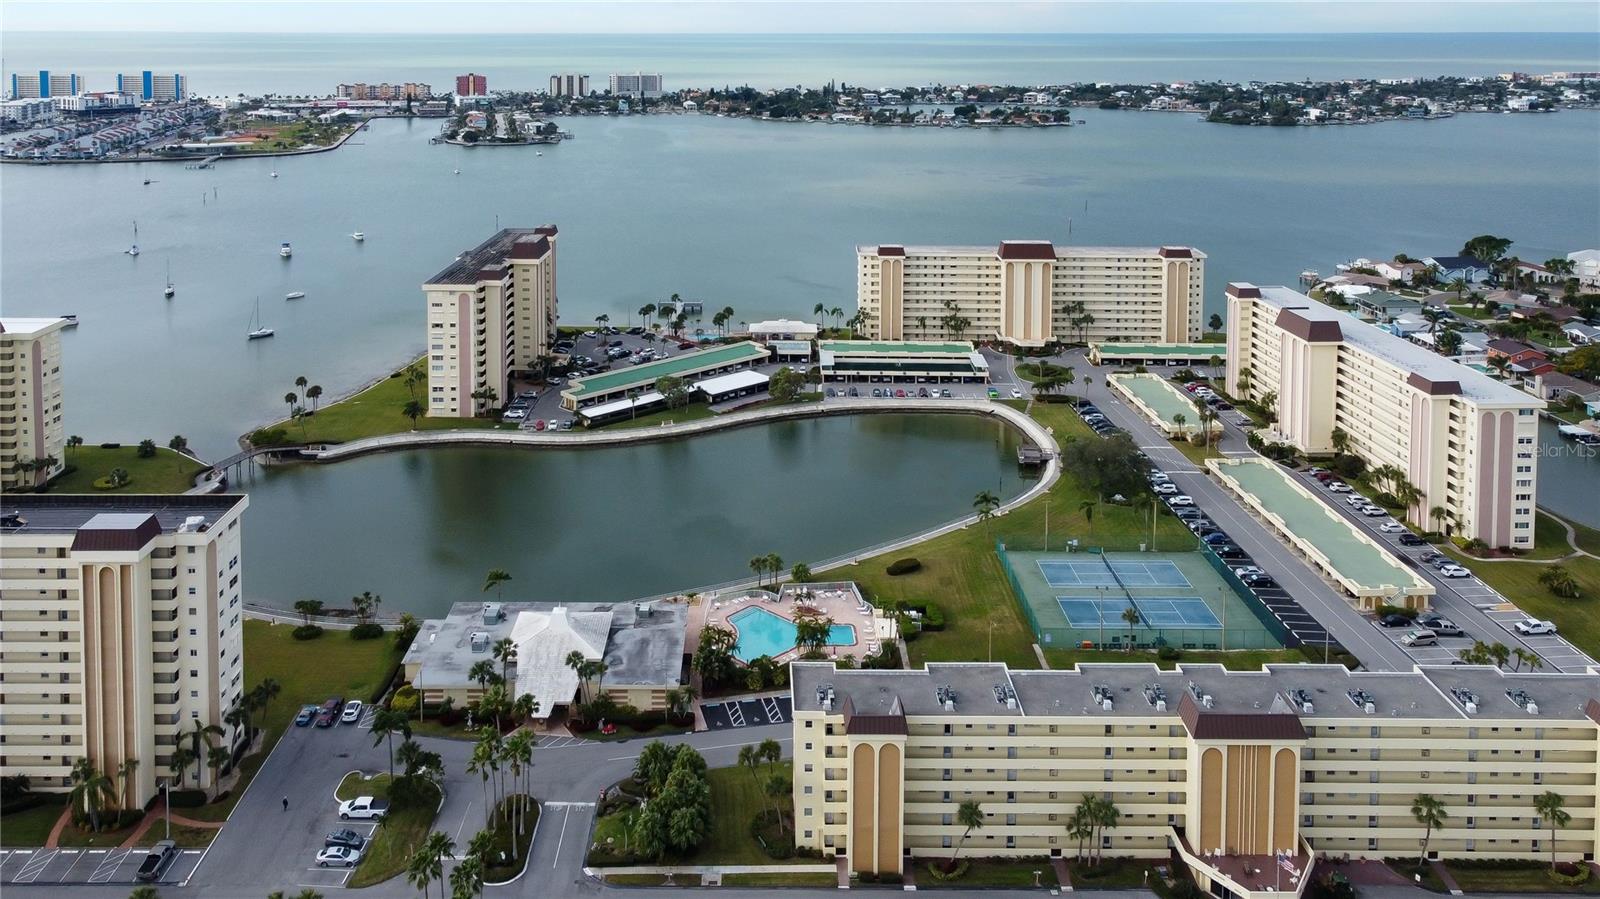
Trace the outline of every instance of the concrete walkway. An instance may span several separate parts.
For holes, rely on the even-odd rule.
[[[139,845],[139,841],[153,826],[163,823],[166,810],[165,798],[158,800],[147,813],[134,830],[119,846],[119,848],[129,848]],[[224,822],[205,821],[193,819],[175,813],[170,816],[171,823],[204,829],[221,830]]]

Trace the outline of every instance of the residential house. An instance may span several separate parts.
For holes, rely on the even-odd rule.
[[[1425,258],[1423,262],[1434,269],[1436,278],[1447,284],[1457,278],[1462,278],[1470,284],[1484,283],[1491,274],[1489,265],[1471,256],[1457,255],[1459,256],[1434,256]]]
[[[1600,386],[1556,371],[1549,371],[1539,375],[1534,379],[1535,393],[1542,399],[1555,403],[1563,403],[1570,397],[1574,397],[1585,404],[1600,401]]]
[[[1581,287],[1590,288],[1600,288],[1600,249],[1586,249],[1567,254],[1567,260],[1573,263],[1574,269],[1573,274],[1579,281]]]
[[[1544,265],[1537,263],[1519,261],[1516,267],[1519,283],[1556,284],[1562,281],[1563,277],[1551,271]]]
[[[1412,261],[1403,262],[1397,261],[1384,261],[1373,264],[1374,270],[1384,277],[1390,280],[1410,284],[1417,275],[1425,273],[1429,267],[1426,262]]]
[[[1353,303],[1363,315],[1379,321],[1387,321],[1397,316],[1408,315],[1420,317],[1422,303],[1418,300],[1379,290],[1375,290],[1352,296],[1345,295]]]
[[[1492,364],[1495,359],[1503,358],[1507,360],[1509,373],[1524,378],[1535,376],[1554,369],[1546,353],[1519,341],[1507,338],[1500,338],[1489,341],[1486,350],[1486,360]]]
[[[1577,321],[1567,323],[1562,328],[1562,333],[1574,346],[1585,346],[1600,342],[1600,328]]]

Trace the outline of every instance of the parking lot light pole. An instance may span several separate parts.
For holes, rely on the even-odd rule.
[[[163,779],[162,784],[164,811],[165,839],[170,840],[170,780]]]

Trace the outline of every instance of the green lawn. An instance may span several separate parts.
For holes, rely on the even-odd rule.
[[[507,814],[516,807],[513,803],[520,801],[529,803],[529,807],[525,813],[521,838],[513,845],[515,834],[506,817],[496,816],[493,831],[495,843],[490,858],[486,863],[483,878],[486,883],[505,883],[518,875],[526,865],[541,808],[526,796],[521,794],[506,799],[500,806]]]
[[[331,630],[315,641],[296,641],[291,637],[292,626],[248,619],[244,622],[245,668],[244,686],[249,689],[269,677],[279,682],[282,691],[256,723],[265,732],[262,750],[241,760],[242,779],[222,801],[183,812],[189,818],[211,821],[224,820],[284,730],[291,726],[301,704],[319,704],[335,694],[365,701],[400,660],[392,633],[375,640],[356,641],[349,638],[348,632]]]
[[[1565,599],[1556,596],[1537,581],[1546,564],[1523,561],[1465,562],[1478,577],[1501,593],[1530,615],[1555,622],[1561,634],[1578,648],[1592,655],[1600,653],[1600,559],[1581,557],[1560,563],[1578,580],[1583,596],[1578,599]]]
[[[343,802],[365,796],[371,796],[378,799],[388,799],[391,779],[389,774],[383,773],[370,777],[357,772],[351,772],[345,776],[336,789],[336,798]]]
[[[1075,890],[1133,889],[1158,880],[1153,868],[1162,861],[1116,857],[1102,859],[1093,863],[1086,860],[1069,859],[1067,865]]]
[[[771,804],[747,769],[730,767],[709,769],[707,776],[711,791],[712,826],[699,850],[684,858],[668,857],[666,864],[726,865],[814,864],[815,859],[795,858],[786,860],[772,859],[751,836],[751,824],[758,812]],[[615,864],[643,864],[653,860],[625,859],[623,849],[627,845],[626,828],[635,809],[630,808],[599,818],[592,839],[598,846],[609,846],[615,851],[591,853],[588,863],[592,865]]]
[[[56,479],[50,485],[50,492],[76,494],[173,494],[182,493],[193,487],[195,477],[207,467],[203,463],[162,446],[158,447],[157,454],[149,458],[139,458],[137,443],[109,450],[90,444],[65,451],[65,462],[77,469]],[[113,490],[98,490],[93,485],[94,480],[108,476],[112,469],[120,467],[128,471],[132,481],[127,486]]]
[[[656,874],[617,874],[604,876],[606,883],[624,886],[665,886],[669,879],[669,875]],[[702,877],[697,874],[688,875],[680,874],[670,876],[672,886],[689,887],[701,885]]]
[[[44,845],[49,833],[62,811],[62,805],[54,802],[49,802],[31,809],[0,816],[0,844],[9,847],[31,847]]]
[[[940,605],[948,624],[943,632],[925,632],[909,644],[911,668],[929,661],[981,661],[987,659],[992,626],[993,658],[1015,668],[1032,669],[1039,665],[1030,647],[1036,639],[1011,590],[993,547],[996,536],[1017,535],[1035,541],[1042,535],[1047,504],[1053,543],[1078,535],[1088,543],[1149,539],[1149,513],[1103,503],[1095,509],[1092,532],[1079,502],[1096,498],[1083,487],[1064,475],[1047,495],[992,521],[959,530],[837,570],[828,575],[856,580],[870,600],[928,600]],[[1030,415],[1053,430],[1056,438],[1098,439],[1067,405],[1034,403]],[[1167,548],[1194,545],[1194,538],[1176,518],[1163,514],[1157,519],[1157,544]],[[888,576],[885,570],[890,562],[903,557],[918,557],[923,567],[910,575]]]
[[[793,873],[769,873],[729,874],[722,877],[721,882],[723,887],[815,887],[832,888],[837,886],[837,877],[836,873],[816,872],[797,872]]]
[[[655,427],[667,422],[680,423],[701,420],[715,417],[717,413],[713,412],[708,405],[701,403],[692,403],[684,407],[647,413],[637,417],[599,426],[594,430],[614,430]]]
[[[391,809],[375,832],[354,872],[347,885],[352,888],[364,887],[385,881],[403,873],[411,856],[422,843],[430,832],[439,802],[437,791],[430,788],[430,793],[423,799],[402,807]]]
[[[137,825],[136,823],[114,830],[95,832],[85,831],[69,823],[62,831],[57,844],[63,847],[114,847],[119,845],[133,833]],[[10,845],[9,834],[6,841]],[[59,813],[60,807],[55,810]]]
[[[1447,862],[1446,866],[1461,888],[1468,893],[1479,892],[1506,893],[1522,892],[1535,893],[1570,893],[1593,894],[1600,893],[1600,877],[1591,876],[1585,883],[1575,886],[1559,884],[1547,875],[1547,864],[1535,863],[1525,867],[1505,869],[1490,869],[1452,865]]]
[[[1571,554],[1573,548],[1567,539],[1565,531],[1554,517],[1539,509],[1536,514],[1534,547],[1530,550],[1526,551],[1522,557],[1531,560],[1555,560]],[[1477,559],[1473,556],[1460,551],[1452,544],[1447,542],[1442,545],[1442,549],[1469,564]],[[1579,531],[1580,545],[1585,534]]]
[[[313,414],[303,417],[299,423],[288,420],[278,421],[265,430],[282,428],[291,443],[338,443],[365,437],[409,431],[413,429],[413,422],[401,412],[413,395],[405,383],[404,368],[397,373],[346,399],[324,405]],[[436,418],[423,416],[414,423],[417,430],[472,428],[481,429],[497,427],[499,420],[483,418]],[[417,388],[416,398],[426,401],[426,384]]]
[[[1036,882],[1042,888],[1050,888],[1059,885],[1054,870],[1048,859],[978,858],[961,856],[959,860],[967,863],[967,871],[958,879],[941,881],[934,878],[929,866],[942,865],[945,860],[937,858],[929,859],[919,858],[916,876],[918,889],[959,889],[999,887],[1030,888],[1036,885],[1035,871],[1040,872]]]

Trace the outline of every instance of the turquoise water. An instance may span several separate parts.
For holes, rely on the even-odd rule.
[[[797,629],[791,621],[764,608],[751,607],[729,615],[728,622],[738,631],[738,642],[734,651],[736,657],[746,662],[764,655],[774,657],[795,648]],[[852,625],[834,624],[830,630],[827,646],[851,646],[856,642],[855,629]]]

